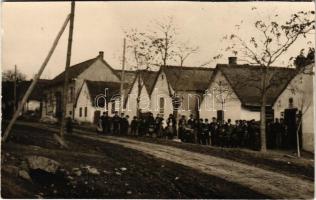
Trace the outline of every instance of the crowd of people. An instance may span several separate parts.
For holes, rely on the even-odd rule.
[[[151,112],[148,115],[137,118],[135,115],[129,124],[129,116],[122,113],[120,117],[117,111],[112,118],[105,111],[99,121],[99,131],[104,134],[122,135],[143,136],[171,139],[179,139],[183,142],[196,143],[203,145],[208,145],[226,147],[240,147],[258,150],[260,146],[260,134],[259,123],[254,120],[247,121],[245,120],[237,120],[233,123],[230,118],[226,121],[217,119],[213,117],[211,121],[207,119],[196,118],[192,115],[190,115],[189,119],[182,115],[178,121],[171,113],[166,120],[159,113],[155,118]],[[269,147],[274,148],[282,147],[283,136],[286,132],[286,128],[283,124],[283,122],[276,119],[276,121],[269,124],[267,138]]]

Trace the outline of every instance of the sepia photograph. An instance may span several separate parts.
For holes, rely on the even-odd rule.
[[[8,199],[314,199],[314,181],[315,85],[315,2],[308,1],[96,1],[5,1],[1,3],[1,163],[1,198]]]

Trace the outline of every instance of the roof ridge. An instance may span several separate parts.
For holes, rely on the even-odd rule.
[[[83,63],[92,61],[98,59],[98,57],[94,57],[96,58],[92,58],[81,62],[79,62],[75,64],[70,66],[71,67],[78,65]]]
[[[183,69],[186,70],[190,70],[194,69],[195,71],[195,69],[200,70],[215,70],[215,68],[207,67],[201,67],[185,66],[180,66],[172,65],[168,65],[166,66],[162,66],[160,67],[165,69],[168,68],[175,68],[183,70]]]
[[[222,64],[220,63],[215,66],[217,67],[237,67],[252,68],[261,68],[264,66],[257,65],[241,64]],[[278,66],[269,66],[269,69],[278,69],[291,70],[295,70],[295,68],[286,67]]]
[[[86,79],[85,81],[88,82],[90,82],[93,83],[91,82],[96,83],[98,82],[103,83],[111,83],[120,84],[120,82],[110,81],[95,81]]]

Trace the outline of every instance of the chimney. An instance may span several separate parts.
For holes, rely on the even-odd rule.
[[[104,57],[104,52],[103,51],[99,51],[99,56],[98,57],[103,59]]]
[[[228,64],[237,64],[237,57],[228,57]]]

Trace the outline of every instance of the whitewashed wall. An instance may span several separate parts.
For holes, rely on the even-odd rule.
[[[134,116],[137,116],[137,105],[138,87],[138,81],[136,80],[133,85],[130,93],[127,99],[126,107],[124,111],[126,115],[128,115],[130,116],[129,120],[131,121]],[[142,112],[146,112],[151,111],[151,101],[149,96],[149,92],[143,84],[143,80],[141,78],[141,84],[142,86],[140,94],[140,100],[139,104],[141,111]]]
[[[93,122],[94,113],[95,109],[92,105],[92,104],[89,93],[88,88],[86,84],[84,84],[81,89],[78,98],[75,110],[75,117],[74,115],[75,120],[82,122]],[[87,116],[85,116],[85,107],[87,107]],[[82,114],[80,117],[80,107],[82,110]]]
[[[225,120],[230,119],[233,121],[242,119],[245,120],[250,120],[252,119],[259,120],[260,114],[259,112],[255,112],[247,110],[247,109],[242,107],[240,101],[236,95],[231,88],[226,87],[231,93],[226,100],[226,101],[224,105],[224,118]],[[210,120],[214,117],[217,118],[217,110],[222,110],[222,106],[221,102],[217,100],[214,96],[213,88],[215,87],[215,83],[217,83],[220,81],[224,84],[228,83],[226,79],[220,71],[218,71],[209,87],[208,88],[208,94],[204,96],[202,103],[201,101],[200,112],[200,118],[201,118],[205,119],[206,118]]]
[[[159,74],[152,93],[150,99],[151,97],[151,110],[154,116],[156,116],[159,112],[159,100],[160,98],[164,98],[165,101],[164,106],[164,113],[163,117],[166,118],[170,115],[168,114],[173,114],[172,100],[170,96],[168,88],[168,84],[165,73],[162,70],[160,74]]]
[[[282,118],[281,114],[285,109],[289,108],[289,98],[293,98],[293,107],[301,110],[303,104],[303,110],[307,110],[303,116],[302,125],[302,141],[303,149],[314,153],[314,113],[313,84],[313,80],[314,76],[306,74],[299,74],[292,80],[288,86],[278,98],[273,107],[275,116],[275,118]],[[302,101],[303,100],[306,102],[302,103]]]
[[[87,69],[84,71],[77,77],[76,82],[76,93],[77,95],[79,91],[84,81],[84,80],[99,81],[116,82],[120,82],[119,78],[114,74],[110,67],[110,66],[104,64],[104,62],[99,58]]]

